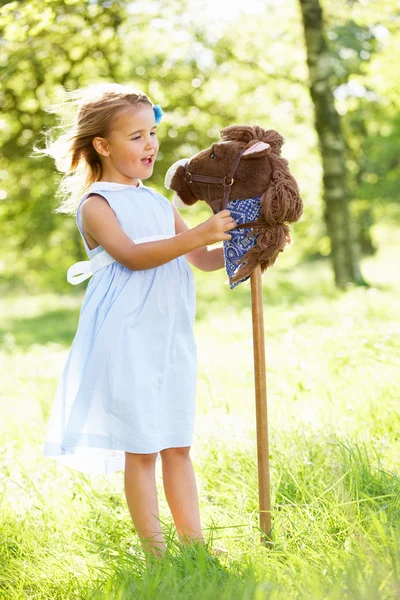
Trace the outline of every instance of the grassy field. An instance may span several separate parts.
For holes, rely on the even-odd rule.
[[[76,327],[82,296],[11,297],[1,301],[1,382],[2,396],[0,430],[0,599],[90,599],[237,600],[295,599],[364,600],[400,598],[400,415],[399,411],[400,347],[400,283],[397,276],[400,241],[376,229],[381,242],[379,255],[364,260],[362,266],[370,287],[336,291],[328,264],[322,261],[293,268],[289,250],[271,272],[264,276],[264,291],[273,520],[271,545],[261,546],[258,525],[258,500],[250,300],[246,284],[230,292],[223,271],[209,274],[196,272],[198,295],[197,335],[199,351],[199,370],[197,418],[192,456],[197,476],[204,533],[212,545],[224,545],[230,553],[216,562],[204,551],[179,551],[163,489],[159,462],[157,470],[161,518],[170,544],[166,560],[161,565],[146,565],[130,519],[123,492],[123,473],[88,477],[41,456],[46,426],[53,397]]]

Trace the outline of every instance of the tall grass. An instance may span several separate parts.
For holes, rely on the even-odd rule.
[[[90,477],[41,456],[45,430],[56,386],[75,331],[81,298],[65,296],[15,297],[1,302],[3,321],[1,325],[2,397],[0,432],[0,599],[15,600],[24,598],[51,599],[236,599],[241,600],[292,599],[367,600],[400,598],[400,437],[399,390],[400,344],[400,284],[394,280],[399,241],[385,236],[379,255],[363,262],[363,270],[372,287],[336,291],[326,262],[292,268],[288,257],[264,277],[264,290],[273,524],[271,540],[266,546],[260,543],[250,302],[246,284],[230,292],[223,273],[197,274],[199,370],[197,416],[192,457],[197,475],[202,519],[209,546],[224,545],[229,555],[218,559],[204,548],[180,548],[163,491],[160,465],[157,470],[161,520],[169,546],[164,562],[147,565],[132,525],[123,493],[123,473]]]

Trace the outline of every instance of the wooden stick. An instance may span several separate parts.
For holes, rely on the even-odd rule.
[[[270,481],[268,432],[267,400],[264,329],[261,272],[261,267],[257,266],[250,276],[251,289],[252,309],[254,361],[257,439],[258,474],[259,492],[260,525],[261,533],[260,540],[263,544],[270,540],[271,522]]]

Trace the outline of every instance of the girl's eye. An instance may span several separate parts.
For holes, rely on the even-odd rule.
[[[211,160],[212,159],[215,159],[216,157],[216,155],[213,151],[210,155]]]
[[[139,140],[141,136],[138,136],[134,138],[130,138],[133,140]],[[157,132],[151,132],[151,136],[152,135],[156,136],[157,134]]]

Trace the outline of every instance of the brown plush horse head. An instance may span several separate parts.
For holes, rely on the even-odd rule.
[[[187,160],[178,161],[168,170],[165,183],[167,187],[173,190],[184,205],[192,205],[198,200],[204,200],[215,213],[225,208],[228,202],[252,198],[260,198],[261,215],[252,223],[244,224],[250,229],[252,236],[257,231],[257,239],[253,248],[246,253],[244,261],[230,282],[237,281],[249,275],[259,263],[263,272],[276,261],[279,254],[290,241],[289,224],[298,221],[302,214],[303,206],[296,181],[289,172],[287,160],[281,157],[281,147],[285,140],[276,130],[265,130],[258,126],[230,126],[221,131],[222,141],[216,143]]]

